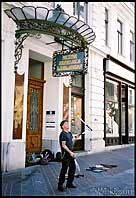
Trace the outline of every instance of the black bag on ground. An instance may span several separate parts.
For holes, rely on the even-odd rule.
[[[43,154],[43,157],[48,154],[48,159],[47,157],[48,161],[50,161],[54,159],[54,155],[51,150],[47,149],[44,150],[40,153]]]
[[[45,157],[43,157],[40,162],[41,165],[48,165],[48,159]]]
[[[62,153],[61,152],[57,152],[56,155],[56,161],[59,162],[62,160]]]

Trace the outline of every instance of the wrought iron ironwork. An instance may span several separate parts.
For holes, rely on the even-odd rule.
[[[15,72],[14,70],[15,74],[17,71],[18,66],[17,68],[17,66],[21,58],[22,54],[22,52],[23,44],[22,44],[27,37],[34,37],[38,39],[41,38],[41,34],[37,33],[23,33],[25,34],[21,34],[18,38],[18,34],[16,37],[15,46],[15,56],[14,54],[15,58],[14,66]]]
[[[17,27],[15,35],[16,37],[16,42],[15,59],[16,57],[15,66],[15,72],[17,69],[17,65],[19,61],[21,58],[23,45],[22,44],[25,39],[30,36],[34,35],[38,35],[45,34],[53,36],[56,41],[64,46],[65,46],[72,50],[79,48],[85,48],[89,46],[94,40],[96,36],[92,29],[89,25],[84,22],[73,16],[71,16],[64,12],[64,11],[59,4],[55,9],[50,9],[49,11],[46,7],[41,7],[25,6],[21,8],[20,7],[16,7],[9,9],[4,10],[7,15],[16,23]]]
[[[18,64],[20,59],[21,59],[22,53],[23,43],[22,45],[23,41],[30,35],[28,33],[24,33],[26,34],[22,34],[19,38],[16,38],[15,45],[15,56],[14,54],[15,58],[15,64],[14,62],[15,66],[14,64],[15,72],[14,70],[15,74],[17,71],[17,67],[18,69],[17,64]]]

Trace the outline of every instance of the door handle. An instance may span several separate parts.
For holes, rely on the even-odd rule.
[[[26,126],[28,130],[29,127],[29,121],[27,119]]]

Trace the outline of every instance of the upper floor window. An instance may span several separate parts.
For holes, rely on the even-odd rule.
[[[118,53],[122,55],[122,34],[123,36],[122,31],[122,22],[119,20],[117,20],[117,32],[118,40],[117,38],[118,42]]]
[[[131,30],[130,33],[131,36],[130,41],[130,61],[134,62],[134,34]]]
[[[108,10],[109,9],[105,8],[105,45],[108,46]]]
[[[88,4],[85,2],[73,2],[73,14],[78,16],[78,19],[83,20],[84,19],[87,24],[88,16],[87,18],[88,12]]]

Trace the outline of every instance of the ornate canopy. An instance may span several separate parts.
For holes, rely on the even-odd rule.
[[[16,7],[9,9],[5,9],[5,13],[16,23],[17,27],[15,35],[16,39],[15,59],[16,57],[15,66],[15,72],[17,69],[17,65],[21,57],[22,53],[22,49],[23,45],[22,44],[25,39],[30,36],[35,36],[40,37],[41,34],[45,34],[50,35],[54,37],[54,42],[57,42],[67,47],[72,50],[74,49],[81,48],[85,48],[91,44],[94,40],[96,36],[95,35],[92,28],[89,27],[89,25],[75,17],[67,14],[64,11],[60,6],[59,4],[55,9],[50,9],[49,11],[46,7],[41,7],[25,6],[21,8],[20,7]]]

